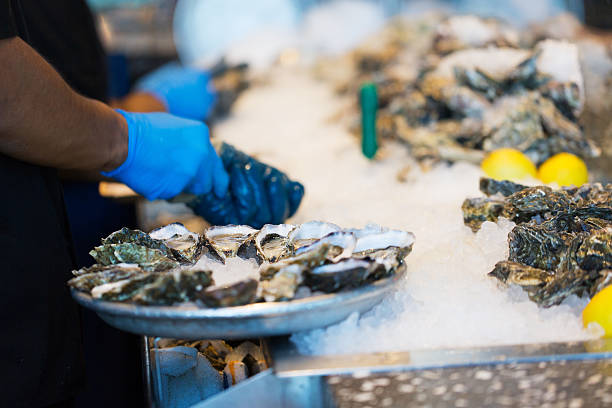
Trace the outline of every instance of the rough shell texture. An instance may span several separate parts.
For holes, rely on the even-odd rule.
[[[209,287],[203,292],[201,300],[209,307],[225,307],[245,305],[253,302],[256,296],[258,284],[256,280],[250,279],[248,280],[240,281],[234,284],[219,287],[213,286]]]

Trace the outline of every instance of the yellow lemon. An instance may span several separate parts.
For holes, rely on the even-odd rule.
[[[560,186],[580,186],[588,181],[588,172],[586,164],[578,157],[569,153],[560,153],[551,157],[543,163],[538,170],[538,178],[545,183],[555,182]]]
[[[592,322],[598,323],[605,331],[605,337],[612,337],[612,285],[603,289],[594,296],[593,297],[582,312],[583,323],[585,327]]]
[[[536,167],[526,155],[516,149],[506,148],[501,148],[492,152],[482,161],[481,166],[482,170],[490,177],[499,180],[512,180],[516,181],[530,177],[536,177]]]

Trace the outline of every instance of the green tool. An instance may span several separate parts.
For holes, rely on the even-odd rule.
[[[378,104],[376,85],[372,83],[364,83],[360,90],[360,102],[362,118],[362,151],[365,156],[370,159],[374,158],[378,148],[376,130],[376,116]]]

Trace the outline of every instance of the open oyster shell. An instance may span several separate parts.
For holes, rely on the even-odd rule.
[[[205,233],[205,238],[214,250],[224,259],[228,257],[237,256],[239,251],[245,254],[253,254],[253,251],[247,247],[256,244],[251,239],[257,232],[257,230],[245,225],[229,225],[227,226],[214,226],[209,228]]]
[[[289,299],[293,299],[295,296],[299,286],[303,281],[303,273],[307,268],[299,264],[292,264],[286,266],[273,275],[271,279],[267,280],[263,280],[259,282],[258,296],[268,302]]]
[[[183,259],[193,264],[198,258],[202,249],[202,243],[199,235],[188,230],[183,224],[178,223],[174,223],[154,230],[149,235],[152,239],[163,242],[166,246],[172,250],[175,255],[178,254]]]
[[[256,280],[252,279],[247,279],[233,284],[221,286],[209,286],[202,294],[201,300],[209,307],[225,307],[246,305],[253,302],[256,296],[258,284]]]
[[[266,224],[255,236],[255,245],[258,252],[264,261],[274,262],[286,255],[289,250],[289,235],[295,228],[295,226],[287,224],[274,225],[272,224]]]
[[[170,305],[188,302],[211,307],[224,307],[244,305],[257,301],[278,301],[310,296],[314,293],[333,292],[379,279],[404,268],[403,259],[410,251],[415,237],[410,233],[385,229],[376,225],[369,225],[362,229],[341,230],[337,225],[314,220],[296,227],[288,224],[266,225],[259,231],[247,226],[232,225],[211,227],[201,236],[188,230],[181,224],[171,224],[148,233],[124,228],[106,238],[90,252],[97,262],[91,267],[72,272],[76,276],[68,284],[75,289],[88,292],[96,299],[112,301],[126,301],[147,305]],[[229,265],[225,262],[230,256],[257,260],[259,281],[245,275],[255,273],[254,262],[243,271],[238,270],[240,262]],[[212,270],[216,274],[231,273],[232,280],[218,274],[227,284],[215,285]],[[209,257],[226,263],[224,267],[203,257]]]
[[[72,279],[68,281],[68,285],[80,291],[88,292],[89,293],[94,287],[109,283],[117,282],[135,277],[144,274],[144,271],[136,265],[121,264],[102,267],[88,268],[91,272],[81,273]]]
[[[134,243],[122,243],[118,244],[105,244],[94,248],[89,254],[99,263],[103,266],[124,263],[130,263],[137,264],[143,269],[147,271],[160,271],[167,270],[178,267],[181,264],[165,251],[148,247]]]
[[[309,221],[295,228],[289,235],[289,244],[294,251],[304,246],[311,244],[315,241],[334,232],[338,232],[342,229],[335,224],[318,221]]]

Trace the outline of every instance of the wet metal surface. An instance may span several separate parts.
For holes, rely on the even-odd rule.
[[[396,407],[565,407],[571,408],[612,406],[612,358],[600,360],[568,361],[553,361],[534,363],[519,363],[431,369],[418,371],[408,371],[379,374],[355,373],[351,375],[330,376],[325,379],[337,408]]]

